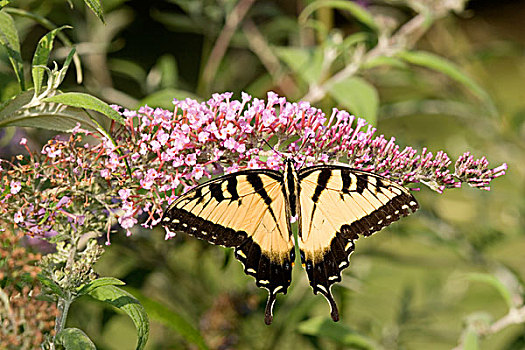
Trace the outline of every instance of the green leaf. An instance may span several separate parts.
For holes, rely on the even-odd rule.
[[[512,293],[507,286],[503,283],[495,276],[487,273],[471,273],[466,276],[471,281],[475,281],[479,282],[486,283],[492,286],[498,291],[505,301],[510,309],[515,307],[513,300]]]
[[[60,287],[51,279],[44,275],[40,273],[37,276],[38,280],[40,281],[42,285],[50,289],[53,293],[54,294],[60,297],[65,299],[66,298],[64,293]]]
[[[89,295],[96,299],[109,304],[128,314],[135,325],[137,332],[138,340],[136,349],[139,350],[145,347],[149,334],[149,323],[147,315],[144,308],[134,296],[127,292],[113,285],[108,285],[104,286],[101,286],[91,291]]]
[[[140,101],[139,105],[147,105],[153,107],[158,107],[166,109],[173,109],[173,99],[175,98],[181,100],[188,98],[199,100],[200,99],[198,96],[186,91],[177,89],[168,88],[156,92],[149,95]]]
[[[102,7],[99,0],[84,0],[85,4],[90,8],[101,21],[105,24],[105,21]]]
[[[277,47],[275,50],[280,59],[286,63],[290,69],[307,83],[313,83],[319,80],[321,75],[323,60],[323,54],[321,46],[316,49],[292,47]]]
[[[10,3],[10,0],[0,0],[0,9],[1,9]]]
[[[208,348],[200,332],[192,324],[177,313],[169,309],[164,305],[145,296],[135,289],[132,289],[133,293],[139,300],[146,310],[150,318],[170,328],[182,336],[189,342],[196,345],[200,349],[208,349]]]
[[[77,328],[67,328],[59,332],[56,337],[56,341],[58,345],[62,345],[66,350],[97,350],[94,344],[88,336],[81,330]]]
[[[300,333],[312,336],[331,339],[342,345],[358,349],[377,349],[378,345],[371,339],[363,335],[359,334],[343,324],[339,323],[335,323],[329,319],[324,317],[316,317],[303,322],[299,323],[297,328]]]
[[[378,93],[374,86],[370,84],[363,79],[358,77],[351,77],[333,85],[329,90],[329,94],[335,99],[337,103],[350,110],[355,115],[358,117],[363,118],[373,125],[375,125],[377,120],[377,113],[379,105],[379,98]]]
[[[31,102],[34,92],[30,90],[21,93],[5,103],[0,108],[0,127],[14,126],[33,127],[66,132],[72,130],[79,122],[81,127],[91,131],[100,131],[100,127],[96,120],[92,119],[85,111],[74,108],[60,108],[57,106],[43,104],[30,108],[26,108],[26,105]]]
[[[62,67],[59,72],[59,77],[58,77],[56,82],[57,86],[61,84],[64,79],[68,69],[72,61],[75,59],[76,55],[76,50],[73,46],[70,51]]]
[[[476,82],[463,72],[452,62],[444,58],[425,51],[400,51],[396,56],[412,64],[417,65],[431,69],[446,75],[452,79],[463,85],[471,91],[476,96],[483,101],[492,112],[495,112],[495,108],[489,94],[479,85]]]
[[[160,75],[161,80],[160,81],[160,88],[173,88],[177,85],[178,77],[178,72],[177,63],[175,59],[172,55],[166,54],[158,59],[154,69],[156,73]]]
[[[107,104],[99,99],[91,95],[83,93],[69,92],[71,93],[65,93],[46,98],[42,101],[47,102],[51,102],[58,103],[79,108],[83,108],[93,110],[103,114],[117,122],[121,124],[125,122],[122,116],[116,111]]]
[[[129,60],[114,58],[108,61],[108,65],[112,72],[116,73],[119,75],[132,79],[136,82],[142,87],[145,85],[146,77],[146,72],[143,67],[139,64],[135,62]]]
[[[299,23],[304,24],[307,20],[310,15],[317,10],[324,7],[328,7],[335,8],[348,11],[354,17],[360,22],[364,24],[375,31],[378,31],[378,26],[375,21],[372,15],[364,8],[358,4],[350,1],[344,0],[318,0],[308,5],[302,12],[299,17]]]
[[[23,63],[20,52],[20,46],[18,34],[13,20],[11,16],[4,11],[0,9],[0,42],[6,49],[11,63],[13,67],[18,81],[21,89],[23,92],[25,89],[25,84],[23,67]]]
[[[126,284],[122,281],[116,278],[110,277],[103,277],[97,279],[77,288],[78,297],[87,294],[91,292],[95,289],[104,286],[112,285],[117,286],[121,286]]]
[[[369,69],[381,66],[384,66],[400,68],[405,68],[407,67],[406,63],[399,59],[394,57],[382,56],[378,56],[364,63],[362,66],[363,69]]]
[[[35,92],[36,96],[40,93],[42,85],[42,81],[44,74],[45,68],[40,66],[46,66],[48,62],[49,56],[52,49],[55,37],[58,32],[66,28],[73,28],[69,26],[62,26],[51,31],[41,38],[39,42],[35,51],[32,63],[32,75]]]
[[[464,335],[462,346],[462,350],[478,350],[479,348],[479,337],[477,333],[472,329],[468,329]]]

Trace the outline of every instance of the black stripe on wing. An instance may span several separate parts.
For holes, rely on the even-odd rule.
[[[302,232],[305,236],[321,245],[315,252],[306,251],[301,247],[301,257],[311,285],[315,294],[321,292],[329,302],[332,310],[332,316],[333,320],[338,320],[338,310],[330,290],[333,284],[341,281],[341,271],[349,266],[349,257],[354,250],[354,244],[360,235],[368,236],[416,210],[418,206],[416,199],[403,187],[385,178],[375,174],[357,170],[342,166],[331,166],[327,165],[303,169],[299,174],[300,180],[309,179],[315,179],[315,187],[304,183],[304,187],[315,189],[311,193],[301,189],[301,196],[310,196],[312,212],[303,212],[303,216],[309,216],[310,227],[302,227],[307,232]],[[317,227],[320,232],[309,232],[315,219],[317,223],[326,221],[326,227],[338,227],[337,231],[333,232]],[[338,212],[332,215],[325,210],[326,214],[321,213],[326,206]],[[344,220],[344,211],[348,211],[347,216],[354,219]],[[349,205],[353,205],[355,210],[350,210]],[[315,245],[304,244],[310,247]]]
[[[268,290],[269,296],[266,308],[265,323],[270,324],[273,318],[272,311],[277,293],[286,293],[291,281],[291,271],[294,258],[293,246],[289,251],[271,251],[272,245],[265,241],[263,248],[254,238],[254,233],[240,227],[249,227],[260,234],[266,227],[263,223],[275,222],[277,227],[264,233],[276,235],[268,239],[279,240],[289,237],[289,226],[283,224],[285,212],[277,213],[272,208],[285,208],[284,193],[282,188],[283,178],[280,172],[269,170],[247,170],[223,176],[200,185],[178,198],[165,212],[162,222],[170,230],[184,232],[214,244],[235,248],[235,257],[243,264],[245,273],[255,277],[257,286]],[[282,203],[273,203],[279,199]]]

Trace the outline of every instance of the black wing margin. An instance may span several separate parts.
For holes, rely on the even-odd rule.
[[[281,172],[269,170],[246,170],[217,178],[196,187],[179,197],[164,213],[162,224],[172,231],[184,232],[214,244],[235,248],[235,256],[244,266],[245,273],[255,277],[257,286],[268,290],[269,296],[266,308],[265,323],[270,324],[273,318],[273,307],[277,293],[286,293],[291,281],[291,273],[294,256],[293,242],[291,238],[289,221],[286,217],[286,203],[282,186],[283,180]]]
[[[330,290],[333,284],[341,281],[341,271],[349,266],[349,257],[354,250],[354,242],[361,236],[368,236],[418,209],[418,203],[412,194],[404,187],[386,178],[373,173],[357,170],[342,166],[326,165],[306,168],[299,172],[301,211],[301,231],[299,235],[301,256],[314,294],[321,292],[331,305],[331,315],[335,322],[339,319],[337,307]]]

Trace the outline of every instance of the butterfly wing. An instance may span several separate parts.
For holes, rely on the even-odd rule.
[[[301,216],[301,229],[299,242],[302,262],[305,266],[311,286],[315,294],[321,292],[330,303],[332,319],[338,321],[338,310],[330,290],[332,284],[341,281],[341,271],[349,265],[349,256],[354,250],[354,242],[361,235],[367,236],[416,210],[418,206],[416,199],[403,187],[379,175],[352,169],[348,167],[327,165],[302,169],[299,173]]]
[[[226,175],[197,186],[180,197],[166,210],[162,223],[170,230],[184,232],[214,244],[235,248],[235,257],[243,263],[245,273],[255,277],[257,286],[267,289],[269,293],[265,320],[267,324],[271,323],[273,306],[277,293],[286,293],[291,281],[291,272],[294,253],[289,220],[286,213],[286,201],[282,186],[284,177],[276,170],[248,170]]]

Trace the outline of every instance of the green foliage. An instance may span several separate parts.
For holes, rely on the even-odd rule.
[[[22,91],[25,90],[23,63],[20,52],[20,44],[18,34],[12,17],[3,10],[0,10],[0,43],[6,50],[11,63]]]
[[[120,114],[113,109],[107,104],[99,99],[93,96],[87,94],[81,93],[72,93],[65,93],[45,98],[43,102],[57,103],[69,106],[86,109],[92,110],[101,113],[111,119],[121,124],[125,123]]]
[[[338,344],[355,349],[361,349],[366,350],[377,349],[378,345],[371,339],[362,335],[346,326],[340,323],[335,323],[327,318],[312,318],[303,322],[298,325],[298,330],[300,333],[312,336],[332,339]]]
[[[376,89],[364,79],[357,77],[351,77],[333,85],[330,89],[330,94],[338,104],[351,111],[353,114],[358,115],[365,119],[373,125],[375,125],[377,121],[377,115],[379,104],[379,97]]]
[[[96,350],[95,345],[83,331],[77,328],[65,328],[56,336],[57,348],[61,350],[61,347],[66,350]]]
[[[303,11],[299,17],[299,22],[306,23],[307,19],[317,10],[323,8],[327,8],[345,10],[349,12],[353,17],[376,32],[379,28],[370,12],[364,9],[365,8],[356,3],[347,1],[339,0],[331,0],[325,1],[321,0],[317,0],[309,4]]]
[[[41,38],[38,44],[33,57],[32,66],[32,75],[34,87],[35,95],[40,94],[42,86],[42,80],[44,76],[44,72],[51,52],[56,34],[60,31],[67,28],[72,28],[69,26],[62,26],[64,27],[57,28],[51,31]]]
[[[143,307],[135,297],[131,294],[113,285],[100,285],[89,292],[89,295],[94,298],[103,302],[111,305],[126,313],[133,321],[136,327],[138,339],[136,349],[140,350],[145,347],[149,334],[149,324],[148,317]]]
[[[472,79],[453,63],[448,60],[428,52],[414,51],[402,51],[397,54],[398,57],[410,63],[431,69],[446,75],[452,79],[463,85],[483,102],[491,113],[495,114],[496,112],[495,108],[491,99],[487,92]]]
[[[164,305],[152,299],[145,296],[135,289],[133,293],[141,303],[146,311],[147,314],[151,320],[158,322],[166,326],[182,336],[190,343],[196,345],[199,349],[204,350],[208,348],[202,336],[196,327],[194,326],[182,316],[176,312],[170,310]]]
[[[525,121],[522,44],[508,39],[522,34],[507,26],[498,25],[505,37],[496,33],[497,11],[491,11],[491,26],[484,24],[483,12],[470,11],[474,19],[451,16],[439,1],[374,2],[370,7],[351,1],[298,1],[296,8],[284,2],[266,1],[171,0],[160,3],[84,0],[87,10],[68,7],[67,1],[0,1],[0,148],[9,158],[21,132],[39,147],[53,134],[15,127],[30,127],[65,132],[77,126],[108,135],[109,124],[119,125],[124,121],[108,104],[114,103],[133,109],[143,105],[173,109],[172,98],[209,98],[213,91],[245,91],[261,99],[271,89],[295,100],[305,99],[329,112],[330,107],[343,108],[380,126],[381,132],[404,141],[428,145],[429,150],[445,147],[454,155],[466,148],[512,165],[509,178],[497,184],[493,192],[480,194],[464,189],[438,197],[423,190],[416,194],[423,207],[420,213],[360,243],[342,285],[333,289],[342,305],[341,323],[335,324],[319,316],[327,313],[322,297],[313,297],[302,273],[294,273],[294,284],[285,298],[280,298],[275,326],[263,327],[261,317],[264,299],[228,252],[231,262],[225,264],[222,250],[180,237],[169,243],[161,240],[162,232],[137,230],[132,237],[113,243],[96,268],[103,276],[66,288],[53,279],[52,274],[38,276],[50,299],[66,300],[80,311],[67,317],[69,326],[58,333],[56,342],[67,349],[90,348],[100,344],[119,349],[118,335],[102,332],[116,316],[99,305],[76,299],[87,294],[131,316],[138,335],[138,348],[143,348],[150,333],[146,313],[153,320],[149,346],[159,348],[214,348],[216,342],[235,348],[359,348],[364,349],[417,348],[424,344],[438,348],[518,348],[523,345],[523,282],[523,197],[522,164]],[[229,325],[213,328],[213,311],[234,309],[234,316],[218,313]],[[224,25],[235,20],[240,6],[251,6],[232,28]],[[135,297],[116,286],[124,285],[117,277],[133,287]],[[67,74],[71,62],[75,62],[77,81]],[[64,242],[67,236],[58,234],[51,243]],[[86,79],[82,82],[81,58]],[[494,3],[491,10],[505,7]],[[70,37],[79,45],[77,53]],[[493,327],[506,321],[505,328]],[[59,69],[54,62],[64,62]]]

